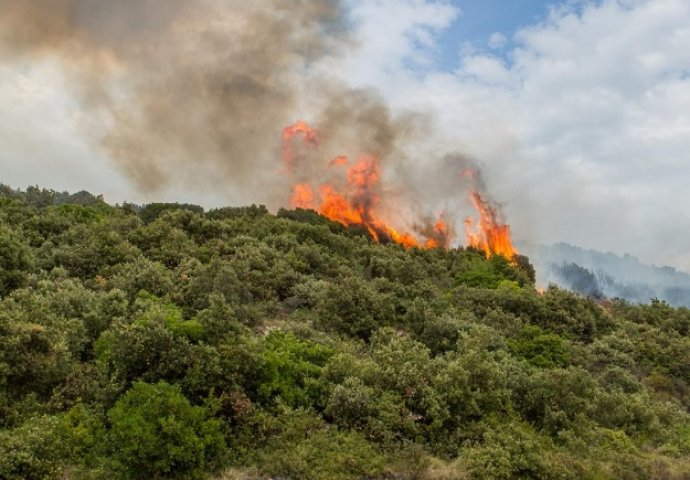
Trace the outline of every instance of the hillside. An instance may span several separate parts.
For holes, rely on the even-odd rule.
[[[520,245],[522,251],[529,255],[538,272],[537,279],[538,283],[545,285],[553,283],[576,292],[595,297],[620,298],[637,303],[649,303],[652,298],[665,301],[674,306],[690,307],[690,275],[669,267],[659,267],[642,264],[636,257],[628,255],[620,256],[577,247],[564,243],[559,243],[552,246],[524,244]]]
[[[32,188],[22,192],[0,187],[0,479],[188,478],[251,479],[545,479],[681,479],[690,477],[690,310],[659,301],[637,306],[621,300],[598,302],[552,286],[541,294],[534,289],[534,272],[525,256],[510,261],[472,249],[422,249],[374,243],[365,229],[343,226],[308,210],[282,210],[274,215],[259,205],[206,211],[194,205],[164,204],[111,206],[85,192],[73,195]]]

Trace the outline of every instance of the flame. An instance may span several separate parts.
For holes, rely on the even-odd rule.
[[[313,208],[314,194],[311,185],[306,183],[304,184],[296,184],[293,188],[291,199],[291,203],[293,207],[297,208],[301,208],[308,209]]]
[[[292,125],[288,126],[283,129],[283,158],[288,172],[292,171],[294,167],[294,154],[292,146],[294,137],[295,137],[299,134],[303,134],[303,140],[306,145],[318,146],[318,140],[316,131],[309,127],[307,123],[301,120],[299,120]]]
[[[489,257],[495,254],[501,255],[509,259],[513,259],[517,253],[517,251],[512,244],[509,225],[502,223],[498,218],[496,209],[489,204],[477,191],[473,191],[470,195],[473,205],[480,215],[479,221],[477,223],[469,216],[465,221],[465,225],[468,245],[481,250]]]
[[[400,233],[389,227],[385,227],[392,241],[401,245],[405,247],[405,248],[418,247],[420,246],[418,241],[410,234],[406,233]],[[384,228],[383,226],[379,228]]]
[[[330,160],[325,175],[331,181],[321,182],[296,182],[293,187],[290,200],[293,207],[314,209],[328,218],[347,226],[356,225],[364,227],[376,242],[395,242],[407,248],[450,248],[455,232],[455,226],[443,212],[436,221],[428,218],[423,222],[414,225],[414,229],[419,236],[397,230],[378,215],[381,193],[381,176],[379,159],[371,155],[361,155],[352,165],[349,158],[339,154]],[[465,222],[468,244],[485,252],[487,256],[498,254],[512,259],[517,253],[511,242],[509,226],[499,221],[497,211],[479,194],[478,182],[479,170],[468,168],[459,173],[461,177],[471,178],[475,186],[470,198],[479,215],[478,223],[469,216]],[[287,173],[291,176],[304,173],[295,171],[296,161],[295,150],[298,146],[295,140],[297,136],[302,136],[302,148],[314,148],[319,146],[319,138],[316,130],[312,129],[306,122],[300,120],[283,129],[283,155]]]
[[[329,163],[329,167],[340,166],[346,166],[348,162],[348,158],[345,156],[340,155],[332,159]]]
[[[454,236],[452,228],[448,222],[441,216],[433,226],[433,234],[426,242],[424,246],[428,249],[435,248],[450,248],[449,242]]]
[[[337,221],[345,225],[364,224],[364,220],[361,212],[354,208],[350,203],[347,198],[338,192],[330,185],[322,185],[319,191],[323,202],[317,211],[332,220]]]
[[[406,233],[400,233],[378,218],[374,210],[379,198],[377,192],[380,176],[380,169],[378,160],[371,156],[363,156],[355,164],[347,170],[347,182],[348,188],[345,194],[338,192],[331,184],[325,184],[320,187],[319,191],[322,201],[318,211],[330,219],[346,225],[361,225],[365,227],[373,239],[377,242],[391,241],[402,245],[407,248],[420,246],[419,242],[411,235]],[[337,157],[340,161],[339,165],[344,165],[348,162],[346,157]]]

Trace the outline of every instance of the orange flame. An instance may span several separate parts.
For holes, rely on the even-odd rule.
[[[363,155],[345,171],[344,187],[341,192],[333,183],[324,183],[315,188],[311,182],[298,183],[293,186],[290,202],[295,208],[312,208],[332,220],[345,225],[362,225],[376,242],[395,242],[407,248],[424,246],[424,248],[449,248],[454,232],[445,219],[441,218],[430,228],[426,228],[422,234],[428,239],[423,243],[411,234],[399,232],[378,217],[376,210],[379,204],[380,178],[380,168],[378,158],[368,155]],[[293,174],[295,169],[294,137],[302,134],[305,147],[318,147],[318,137],[315,131],[305,122],[301,120],[283,129],[283,156],[288,174]],[[328,163],[328,167],[348,167],[349,161],[347,157],[339,154]],[[344,183],[340,179],[336,184]]]
[[[332,185],[326,184],[319,189],[322,201],[318,211],[330,219],[346,225],[361,225],[365,227],[375,241],[379,242],[392,241],[408,248],[413,246],[418,247],[420,243],[410,234],[400,233],[376,217],[374,208],[378,201],[377,190],[380,176],[379,169],[379,163],[375,157],[366,156],[359,159],[357,163],[347,170],[347,177],[348,191],[344,194],[337,191]],[[336,157],[342,159],[348,160],[344,157]]]
[[[478,192],[474,191],[470,195],[473,204],[480,216],[479,222],[475,224],[474,220],[469,216],[465,221],[465,225],[468,245],[481,250],[489,257],[495,254],[501,255],[509,259],[513,259],[517,252],[511,241],[510,226],[498,220],[496,209],[491,206]]]
[[[337,156],[329,162],[329,167],[340,166],[346,166],[348,162],[348,158],[345,156]]]
[[[307,184],[298,184],[293,187],[293,192],[291,198],[291,203],[293,207],[297,208],[301,208],[308,209],[313,208],[314,194],[311,185]]]
[[[454,236],[452,228],[446,220],[442,217],[437,220],[433,227],[433,234],[426,242],[424,246],[428,249],[435,248],[450,248],[449,242]]]
[[[294,167],[294,154],[292,146],[293,138],[300,134],[304,136],[303,142],[308,145],[318,145],[317,133],[305,122],[301,120],[283,129],[283,158],[288,172],[292,171]]]
[[[345,225],[364,224],[364,220],[361,212],[355,209],[350,203],[347,198],[338,192],[330,185],[327,184],[320,187],[320,194],[323,202],[317,211],[330,219],[341,223]]]

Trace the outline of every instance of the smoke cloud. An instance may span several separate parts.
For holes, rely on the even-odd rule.
[[[305,64],[327,53],[333,53],[345,39],[338,21],[342,18],[338,2],[329,0],[277,0],[268,2],[153,0],[0,0],[0,47],[5,58],[55,56],[62,61],[81,104],[108,124],[101,141],[115,162],[142,189],[155,189],[168,183],[227,183],[237,189],[271,169],[275,151],[275,135],[291,119],[299,103],[299,79],[304,77]]]
[[[457,222],[452,216],[468,208],[468,189],[485,188],[477,174],[468,182],[461,172],[475,164],[461,155],[446,156],[441,152],[425,152],[426,162],[417,161],[420,145],[429,142],[432,122],[421,113],[393,114],[376,91],[352,89],[313,65],[356,47],[356,41],[348,36],[347,14],[338,0],[270,0],[258,2],[223,0],[0,0],[0,55],[3,60],[58,59],[89,122],[84,129],[100,143],[114,163],[141,191],[152,192],[173,186],[231,192],[234,199],[246,202],[263,202],[271,207],[286,206],[292,183],[303,179],[333,181],[324,163],[343,154],[353,160],[362,155],[376,156],[382,167],[379,213],[433,237],[433,219],[445,211],[444,218]],[[281,129],[299,119],[308,120],[319,132],[319,148],[300,152],[299,167],[288,177],[280,163]]]

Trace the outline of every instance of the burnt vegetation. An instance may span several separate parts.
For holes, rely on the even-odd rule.
[[[0,479],[182,478],[255,479],[552,479],[678,479],[690,477],[690,311],[657,300],[648,305],[588,298],[553,287],[540,294],[534,289],[534,271],[524,256],[513,262],[472,249],[421,249],[374,243],[364,229],[347,228],[309,210],[282,210],[275,216],[261,206],[205,210],[192,204],[110,205],[85,192],[73,195],[33,188],[22,191],[0,186]]]

